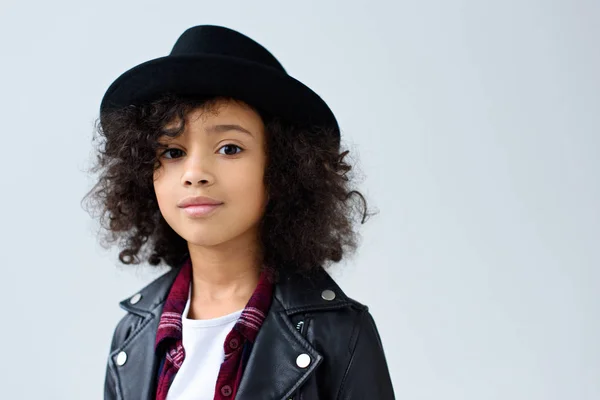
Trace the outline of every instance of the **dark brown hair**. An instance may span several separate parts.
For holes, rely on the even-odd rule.
[[[358,234],[354,222],[364,223],[369,216],[365,196],[351,188],[352,180],[349,175],[352,168],[345,160],[350,151],[340,151],[338,142],[326,128],[289,123],[254,107],[265,123],[267,164],[265,172],[265,184],[270,198],[260,226],[260,242],[263,247],[264,265],[276,273],[283,268],[291,272],[305,273],[341,260],[345,253],[356,251]],[[153,185],[153,173],[160,165],[157,160],[158,138],[165,133],[165,125],[175,119],[180,122],[178,129],[169,133],[173,137],[183,132],[187,113],[198,106],[210,110],[217,98],[193,98],[167,95],[153,102],[102,113],[95,124],[94,142],[98,140],[96,162],[89,171],[100,174],[95,185],[83,198],[89,201],[88,211],[98,211],[102,229],[106,230],[102,243],[105,247],[119,241],[119,260],[124,264],[138,264],[143,261],[155,266],[163,262],[173,267],[178,266],[188,255],[187,242],[169,226],[160,213]]]

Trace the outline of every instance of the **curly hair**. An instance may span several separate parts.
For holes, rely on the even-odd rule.
[[[264,178],[269,200],[260,224],[259,233],[264,265],[277,275],[284,267],[288,272],[309,273],[322,265],[325,269],[332,262],[339,262],[345,254],[357,250],[358,234],[354,222],[364,223],[370,215],[365,198],[360,192],[351,188],[352,180],[349,175],[352,168],[345,160],[350,151],[341,152],[339,140],[324,127],[303,125],[286,121],[250,105],[261,117],[265,125],[267,163]],[[156,151],[160,146],[157,140],[162,135],[178,136],[185,129],[185,114],[198,107],[212,111],[219,97],[195,98],[166,94],[157,100],[140,105],[103,112],[96,121],[93,142],[99,139],[95,163],[89,171],[100,175],[94,186],[85,196],[91,206],[88,210],[99,212],[101,229],[107,230],[101,242],[104,247],[118,241],[120,249],[119,259],[122,264],[140,264],[143,260],[156,267],[162,261],[175,268],[189,255],[186,241],[173,230],[161,215],[153,185],[153,173],[160,167]],[[165,131],[165,125],[175,119],[181,123],[175,130]]]

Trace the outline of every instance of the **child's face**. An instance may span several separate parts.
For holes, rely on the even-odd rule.
[[[213,246],[234,240],[243,245],[256,245],[258,226],[266,205],[267,197],[263,180],[266,161],[264,125],[261,118],[255,111],[236,102],[220,100],[215,112],[196,109],[188,114],[185,130],[179,137],[173,139],[166,136],[159,138],[159,142],[169,145],[169,150],[159,149],[158,154],[161,167],[154,173],[154,187],[160,210],[167,223],[191,246]],[[206,196],[223,203],[204,216],[191,216],[177,204],[187,196]],[[250,133],[225,127],[227,125],[237,125]],[[217,130],[213,127],[222,127]]]

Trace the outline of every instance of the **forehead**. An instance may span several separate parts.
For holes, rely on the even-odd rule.
[[[238,125],[253,133],[257,133],[265,127],[261,117],[252,107],[245,103],[238,100],[217,98],[201,106],[192,109],[187,112],[185,116],[186,131],[204,130],[208,127],[216,125]],[[175,117],[164,126],[168,129],[175,128],[181,124],[179,117]]]

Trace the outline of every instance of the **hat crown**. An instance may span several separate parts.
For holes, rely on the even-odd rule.
[[[169,93],[185,97],[207,97],[224,96],[241,100],[258,109],[285,120],[307,126],[316,126],[331,127],[333,136],[339,144],[340,132],[336,119],[329,107],[317,93],[287,73],[280,63],[265,47],[241,33],[225,27],[212,25],[199,25],[187,29],[179,37],[168,55],[152,59],[137,65],[122,73],[107,89],[100,104],[101,119],[103,112],[150,103]]]
[[[236,59],[258,63],[278,70],[286,74],[285,69],[271,53],[264,47],[252,39],[237,31],[224,27],[212,25],[200,25],[189,28],[180,35],[173,47],[169,55],[172,56],[207,56],[205,55],[231,57]]]

